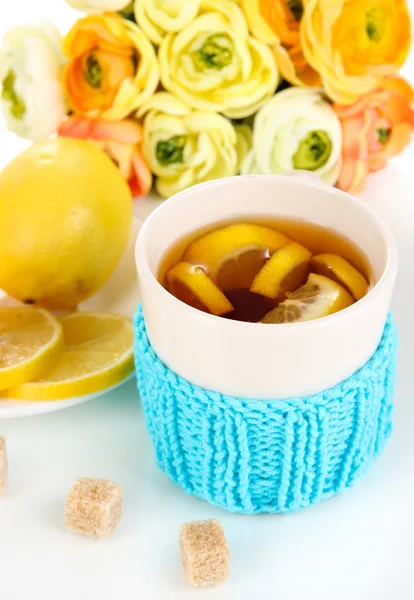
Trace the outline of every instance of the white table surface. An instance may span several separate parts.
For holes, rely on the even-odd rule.
[[[182,493],[157,468],[133,381],[95,401],[57,413],[30,418],[0,422],[0,433],[7,437],[10,470],[7,493],[0,501],[0,597],[5,600],[120,600],[126,599],[165,600],[207,598],[213,600],[406,600],[414,599],[414,316],[414,144],[384,170],[370,178],[361,199],[377,210],[394,231],[399,246],[400,265],[393,306],[400,333],[399,373],[394,433],[383,455],[354,490],[296,514],[280,516],[235,516]],[[177,529],[186,520],[220,517],[231,548],[232,575],[226,583],[213,589],[193,590],[184,583],[177,550]],[[63,523],[63,508],[67,490],[78,476],[110,478],[124,486],[125,514],[112,539],[97,541],[66,533]],[[10,26],[43,14],[48,16],[65,30],[74,14],[60,0],[22,0],[0,4],[0,34]],[[25,145],[0,127],[0,168]],[[153,203],[141,200],[134,205],[137,216],[145,216]],[[405,75],[414,77],[414,60],[405,66]]]

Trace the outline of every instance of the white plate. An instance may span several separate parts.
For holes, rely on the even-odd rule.
[[[123,385],[136,376],[134,374],[129,376],[126,380],[102,391],[87,395],[74,397],[67,400],[38,402],[22,401],[7,399],[0,399],[0,420],[5,419],[16,418],[30,416],[52,412],[60,410],[86,402],[109,392]]]
[[[120,262],[108,281],[94,296],[79,306],[80,310],[103,311],[119,313],[129,317],[133,316],[138,300],[138,289],[134,253],[136,237],[142,222],[134,218],[127,248]],[[123,382],[101,392],[58,401],[38,402],[29,402],[0,398],[0,419],[24,417],[60,410],[91,400],[116,388],[126,382]],[[14,305],[19,304],[7,297],[0,290],[0,305]]]

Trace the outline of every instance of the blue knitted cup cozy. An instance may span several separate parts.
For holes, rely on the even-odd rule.
[[[271,401],[239,399],[201,388],[176,375],[160,361],[148,341],[141,307],[138,307],[134,322],[137,379],[147,426],[155,449],[158,464],[171,480],[187,492],[230,511],[242,513],[273,513],[295,511],[338,493],[352,485],[365,471],[375,456],[380,454],[391,431],[396,369],[396,328],[391,316],[387,320],[382,339],[374,355],[360,370],[343,382],[323,392],[306,398]]]

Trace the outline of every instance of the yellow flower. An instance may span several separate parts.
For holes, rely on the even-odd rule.
[[[120,120],[147,102],[157,87],[159,80],[158,64],[153,46],[142,31],[136,24],[115,15],[91,15],[77,21],[64,39],[64,51],[68,60],[62,74],[63,81],[67,96],[72,109],[77,114],[91,118],[101,118],[109,120]]]
[[[253,142],[253,134],[252,130],[250,126],[246,124],[236,124],[235,129],[237,137],[236,147],[237,157],[238,159],[236,172],[240,174],[241,166],[252,148]]]
[[[167,32],[178,32],[190,23],[196,17],[199,10],[201,0],[175,0],[173,3],[164,1],[154,0],[135,0],[134,7],[136,21],[153,43],[159,45]]]
[[[160,195],[167,197],[195,184],[213,179],[235,175],[238,169],[239,159],[237,154],[238,138],[235,129],[229,120],[215,112],[193,110],[180,100],[167,92],[160,92],[155,94],[149,102],[139,113],[141,115],[148,110],[144,120],[144,129],[143,150],[152,171],[157,177],[156,188]]]
[[[341,104],[350,104],[379,85],[382,78],[394,74],[404,61],[409,50],[410,42],[410,22],[406,2],[401,0],[307,0],[302,21],[301,32],[302,47],[307,60],[320,74],[326,91],[331,98]]]
[[[314,88],[292,87],[278,93],[262,107],[255,118],[253,140],[253,149],[247,154],[242,166],[242,173],[289,174],[296,170],[304,170],[311,171],[327,184],[334,184],[337,180],[341,163],[342,135],[341,124],[331,105],[321,96],[321,90]]]
[[[89,13],[94,13],[114,11],[119,11],[126,7],[129,1],[130,0],[65,0],[72,8]]]
[[[250,29],[256,38],[265,42],[272,46],[280,70],[284,78],[294,85],[320,85],[320,77],[308,64],[303,54],[300,43],[300,26],[304,9],[302,0],[242,0],[242,8],[248,21]]]
[[[279,78],[275,57],[267,45],[249,36],[246,22],[243,14],[237,4],[231,0],[203,0],[197,18],[176,34],[167,34],[161,44],[159,54],[161,80],[165,88],[176,95],[192,108],[221,112],[231,118],[241,118],[254,114],[266,100],[272,96],[277,86]]]

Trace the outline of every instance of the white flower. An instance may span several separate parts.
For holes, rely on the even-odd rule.
[[[39,26],[21,26],[13,29],[6,33],[0,53],[0,82],[2,86],[1,97],[2,111],[9,129],[21,137],[34,141],[47,137],[56,131],[67,111],[60,79],[60,74],[63,63],[60,34],[53,25],[43,21]]]
[[[243,161],[242,173],[291,174],[293,170],[310,170],[326,184],[333,184],[337,181],[340,165],[342,145],[342,132],[340,122],[332,107],[323,97],[319,89],[294,87],[279,92],[260,109],[255,119],[252,150]]]
[[[107,11],[119,11],[125,8],[130,2],[130,0],[66,0],[67,3],[73,8],[83,12],[90,13],[97,13]]]

